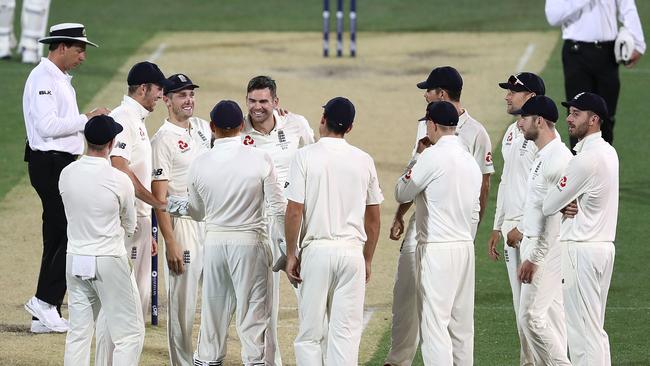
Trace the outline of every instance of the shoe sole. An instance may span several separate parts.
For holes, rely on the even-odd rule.
[[[41,319],[42,317],[38,315],[38,313],[33,309],[30,307],[29,302],[24,305],[24,306],[27,312],[29,313],[40,320],[46,328],[53,332],[60,333],[66,333],[68,330],[68,328],[52,327],[47,326]],[[38,332],[33,332],[36,333]]]

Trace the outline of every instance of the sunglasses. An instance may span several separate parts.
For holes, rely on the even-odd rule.
[[[532,93],[533,91],[528,88],[517,76],[513,75],[511,75],[508,80],[508,83],[514,85],[520,85],[527,90],[527,91]]]

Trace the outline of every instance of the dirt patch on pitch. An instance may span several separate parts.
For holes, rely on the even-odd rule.
[[[146,59],[157,50],[161,51],[156,61],[166,74],[185,72],[198,85],[196,115],[206,119],[212,107],[219,99],[234,99],[244,107],[246,82],[255,75],[268,74],[277,79],[282,106],[307,117],[316,132],[324,102],[335,95],[350,97],[357,107],[357,119],[348,141],[370,153],[375,160],[386,199],[382,207],[382,232],[373,267],[373,277],[367,289],[366,306],[369,321],[362,340],[360,362],[367,361],[376,349],[377,343],[390,323],[393,280],[399,246],[386,237],[396,206],[393,196],[394,183],[408,159],[414,139],[417,119],[422,116],[425,106],[421,91],[414,86],[418,82],[424,80],[433,66],[454,65],[462,73],[465,85],[462,99],[470,114],[484,123],[495,145],[509,118],[504,112],[503,93],[496,84],[514,71],[525,49],[532,44],[535,49],[524,69],[538,72],[544,67],[557,39],[557,33],[364,33],[358,35],[358,58],[321,58],[321,35],[317,33],[193,33],[162,33],[150,41],[119,70],[116,76],[89,105],[105,105],[112,108],[119,104],[126,87],[126,74],[133,63]],[[0,282],[0,322],[0,364],[57,363],[62,360],[65,337],[61,335],[32,336],[24,333],[30,318],[21,306],[33,294],[41,252],[40,202],[27,181],[23,180],[0,204],[0,250],[8,255]],[[283,358],[286,365],[295,364],[292,343],[297,331],[296,298],[285,280],[282,288],[279,332]],[[159,328],[148,328],[141,365],[168,364],[163,307]],[[155,132],[167,113],[161,102],[148,119],[150,136]],[[226,364],[237,364],[239,360],[239,345],[233,328]],[[165,303],[161,283],[161,304]]]

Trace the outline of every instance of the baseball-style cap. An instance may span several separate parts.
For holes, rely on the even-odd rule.
[[[336,97],[331,99],[323,106],[324,110],[324,115],[328,123],[337,125],[340,127],[350,127],[353,123],[355,115],[355,107],[349,99],[342,97]]]
[[[454,91],[462,91],[463,82],[462,77],[456,69],[450,66],[444,66],[442,67],[437,67],[433,69],[426,80],[417,84],[418,89],[427,89],[441,88]]]
[[[49,32],[49,36],[38,39],[40,43],[48,44],[69,41],[85,43],[98,48],[98,45],[92,42],[87,39],[84,25],[77,23],[62,23],[51,26]]]
[[[419,120],[429,120],[435,123],[440,125],[451,126],[457,126],[459,118],[457,110],[453,104],[446,101],[436,101],[428,104],[426,109],[426,113],[424,117]]]
[[[533,73],[527,72],[523,72],[516,74],[509,77],[507,82],[497,84],[503,89],[507,89],[516,92],[521,92],[526,91],[535,93],[537,95],[545,95],[545,85],[543,80],[537,75]]]
[[[540,116],[547,120],[555,123],[558,119],[558,110],[556,105],[553,100],[545,96],[541,95],[536,95],[526,101],[522,107],[519,114],[523,116],[535,115]]]
[[[103,145],[107,143],[122,131],[124,128],[111,117],[107,115],[99,115],[91,118],[85,125],[84,132],[85,137],[88,142],[95,145]]]
[[[184,74],[180,73],[178,74],[174,74],[167,78],[166,82],[164,86],[164,95],[171,92],[175,92],[183,90],[188,89],[192,90],[200,87],[197,85],[192,83],[192,81]]]
[[[244,119],[242,110],[237,103],[231,100],[222,100],[216,104],[210,113],[210,120],[216,127],[224,129],[231,129],[239,127],[243,122]]]
[[[588,92],[584,92],[577,94],[572,100],[565,102],[560,103],[567,108],[574,107],[582,111],[591,111],[596,114],[602,119],[606,119],[609,115],[607,106],[603,98],[596,94]]]
[[[130,70],[127,77],[127,82],[129,86],[139,85],[148,83],[157,84],[163,86],[166,84],[166,79],[164,75],[160,69],[156,64],[146,61],[135,64]]]

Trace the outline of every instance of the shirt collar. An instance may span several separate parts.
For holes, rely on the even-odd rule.
[[[47,71],[55,77],[59,79],[70,81],[72,78],[72,76],[66,72],[65,72],[60,69],[50,60],[46,57],[42,57],[41,62]]]
[[[456,127],[457,129],[461,128],[470,117],[469,114],[466,109],[464,109],[462,114],[460,115],[459,116],[458,123]]]
[[[148,116],[150,112],[146,109],[138,102],[134,99],[128,96],[129,95],[124,95],[122,104],[126,105],[126,106],[135,111],[138,117],[144,122],[144,119]]]
[[[331,145],[338,145],[347,144],[347,142],[344,138],[330,137],[322,137],[317,141],[320,143]]]
[[[445,136],[441,136],[439,140],[437,141],[435,145],[444,145],[449,144],[458,143],[458,137],[455,135],[443,135]]]
[[[602,139],[602,133],[603,132],[599,131],[588,135],[578,142],[573,149],[576,153],[580,153],[583,150],[588,150],[598,139]]]
[[[275,131],[279,129],[283,128],[286,122],[286,118],[279,115],[278,111],[273,109],[273,115],[275,123],[273,130],[269,131],[269,135]],[[248,134],[252,133],[256,133],[262,135],[264,134],[253,128],[249,115],[245,115],[243,132]]]
[[[242,145],[241,138],[240,134],[237,136],[231,137],[219,138],[215,139],[213,143],[213,148],[218,146],[219,145],[224,145],[235,144]]]
[[[178,135],[183,135],[187,133],[188,129],[179,126],[169,121],[169,119],[165,119],[164,123],[161,129],[172,132]],[[192,127],[191,120],[189,123],[189,129],[193,128]]]
[[[82,156],[79,161],[82,161],[87,164],[98,165],[110,165],[110,164],[108,159],[103,157],[98,157],[86,155],[82,155]]]

